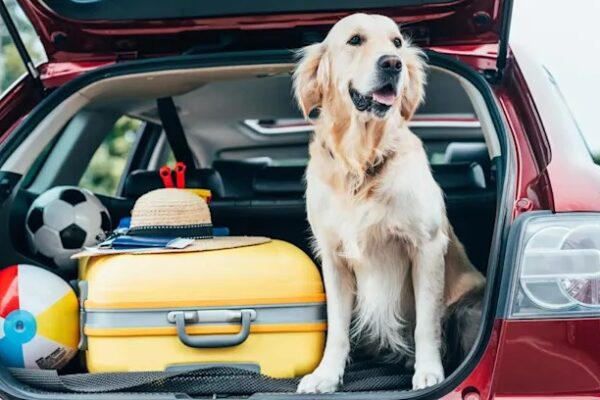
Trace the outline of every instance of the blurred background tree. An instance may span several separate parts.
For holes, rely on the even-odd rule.
[[[87,169],[81,179],[79,185],[92,191],[99,194],[110,195],[115,195],[126,166],[129,154],[141,125],[141,121],[123,115],[115,124],[93,156]]]
[[[20,77],[26,72],[25,67],[7,30],[1,18],[0,20],[0,93],[2,93]],[[37,35],[33,27],[15,0],[7,0],[5,3],[13,20],[28,51],[34,62],[38,64],[46,61],[45,53]]]

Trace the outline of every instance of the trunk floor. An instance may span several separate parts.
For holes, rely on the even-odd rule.
[[[86,373],[59,375],[55,370],[40,370],[10,369],[11,375],[22,383],[38,391],[57,393],[182,393],[189,395],[251,395],[257,393],[278,393],[295,392],[299,379],[276,379],[247,370],[229,367],[216,367],[174,372]],[[383,364],[368,362],[358,362],[348,366],[341,391],[350,392],[405,390],[411,389],[412,374],[406,372],[404,366],[393,364]]]

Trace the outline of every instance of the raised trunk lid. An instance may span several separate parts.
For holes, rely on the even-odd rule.
[[[356,12],[380,13],[390,16],[400,23],[405,24],[411,35],[424,46],[499,44],[499,65],[503,67],[506,54],[506,40],[512,0],[374,0],[367,3],[357,0],[342,0],[334,2],[325,2],[318,0],[293,0],[284,2],[269,0],[224,0],[217,2],[178,0],[129,0],[125,3],[121,0],[19,0],[22,6],[36,28],[51,61],[88,61],[94,59],[143,58],[177,54],[191,50],[199,52],[256,49],[294,48],[322,38],[333,24],[343,16]]]

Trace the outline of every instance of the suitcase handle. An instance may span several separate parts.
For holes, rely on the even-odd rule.
[[[186,321],[191,321],[195,322],[202,319],[203,311],[197,311],[187,312],[182,311],[169,313],[168,319],[175,322],[178,335],[181,342],[189,347],[200,348],[211,348],[230,347],[238,345],[242,343],[248,338],[250,331],[251,321],[256,318],[256,311],[252,310],[241,310],[237,311],[224,311],[227,316],[227,321],[238,320],[241,322],[241,329],[237,334],[227,335],[201,335],[191,336],[186,331]],[[214,322],[215,311],[206,311],[209,321]]]

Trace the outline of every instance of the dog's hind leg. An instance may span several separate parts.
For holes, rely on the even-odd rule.
[[[448,307],[446,311],[446,317],[444,323],[445,340],[447,348],[447,352],[444,356],[445,365],[448,371],[455,370],[458,366],[465,358],[473,346],[477,337],[481,323],[483,301],[485,286],[481,285],[474,288],[465,294],[457,301]]]
[[[305,376],[301,381],[297,389],[298,393],[324,393],[335,392],[341,384],[350,350],[350,326],[354,297],[354,280],[351,270],[344,265],[342,260],[335,255],[327,254],[322,254],[322,269],[327,299],[328,329],[325,349],[323,357],[319,365],[312,374]]]
[[[416,322],[414,335],[415,347],[415,373],[413,377],[413,389],[420,389],[440,383],[444,378],[444,373],[441,358],[441,321],[443,313],[444,277],[444,257],[449,239],[439,230],[436,235],[430,240],[417,248],[413,261],[412,272],[415,300]]]

